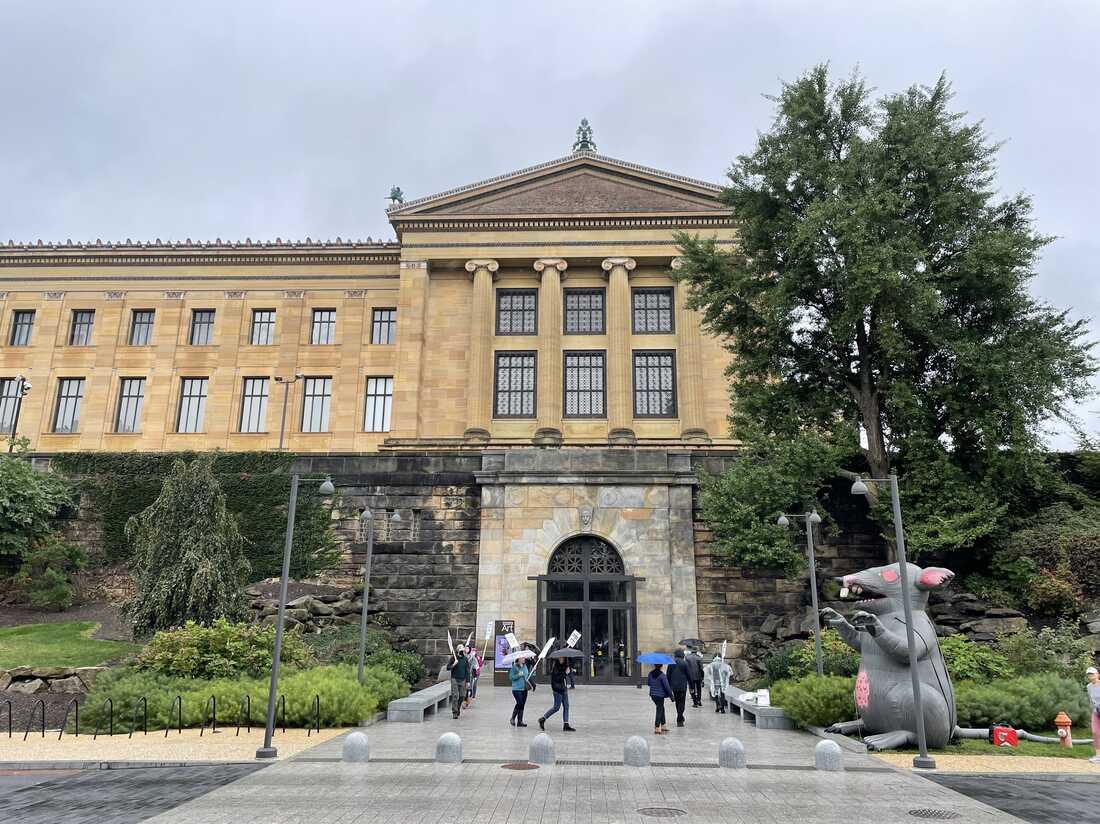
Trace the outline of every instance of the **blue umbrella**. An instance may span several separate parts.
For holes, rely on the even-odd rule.
[[[636,658],[637,662],[644,664],[655,664],[670,665],[675,663],[674,658],[666,653],[653,651],[643,653]]]

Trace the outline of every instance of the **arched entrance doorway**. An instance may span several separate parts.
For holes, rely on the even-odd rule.
[[[595,536],[583,535],[568,539],[555,550],[550,559],[546,575],[533,577],[538,583],[538,638],[543,639],[555,637],[564,643],[575,630],[582,635],[575,647],[585,655],[579,666],[579,679],[589,683],[633,683],[636,673],[637,640],[636,585],[642,578],[627,575],[621,556],[609,543]]]

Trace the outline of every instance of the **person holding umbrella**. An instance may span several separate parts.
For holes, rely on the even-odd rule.
[[[528,680],[531,673],[526,664],[526,659],[535,657],[533,653],[525,650],[521,650],[507,657],[511,659],[511,666],[508,673],[515,704],[510,720],[510,725],[518,727],[526,727],[523,717],[529,686]]]
[[[569,723],[570,707],[566,681],[566,658],[581,657],[581,653],[570,648],[564,648],[550,654],[549,658],[554,659],[550,674],[550,683],[554,702],[553,706],[538,719],[540,729],[545,730],[545,722],[561,708],[563,712],[563,731],[567,732],[576,731]]]
[[[669,681],[662,669],[663,664],[671,664],[675,661],[667,654],[656,652],[648,652],[639,656],[637,660],[642,664],[652,664],[653,668],[647,678],[650,697],[655,706],[655,725],[654,734],[659,735],[667,732],[664,703],[666,699],[674,697]]]

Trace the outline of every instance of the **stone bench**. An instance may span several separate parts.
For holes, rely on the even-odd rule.
[[[393,722],[422,723],[425,719],[425,715],[434,715],[438,709],[448,706],[450,695],[450,681],[439,683],[413,693],[407,697],[391,701],[387,707],[386,720]]]
[[[774,729],[791,730],[795,729],[795,724],[785,713],[782,708],[771,706],[764,707],[748,701],[743,701],[739,697],[742,691],[735,691],[731,689],[726,694],[730,707],[740,714],[743,720],[754,723],[760,729]]]

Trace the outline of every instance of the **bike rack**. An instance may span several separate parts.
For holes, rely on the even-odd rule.
[[[136,722],[138,707],[141,706],[143,713],[143,735],[147,735],[147,698],[143,695],[139,702],[135,703],[130,730],[128,735],[128,739],[132,737],[136,727]]]
[[[107,697],[101,706],[106,705],[109,711],[109,720],[108,735],[113,737],[113,700]],[[96,738],[100,728],[100,722],[97,721],[93,735],[93,742]]]
[[[8,734],[9,740],[12,736],[13,721],[12,716],[12,703],[10,699],[5,699],[4,704],[6,704],[8,717]]]
[[[35,710],[40,709],[41,719],[41,732],[43,739],[45,734],[45,708],[44,699],[39,699],[33,707],[29,715],[26,729],[23,740],[26,741],[29,734],[34,717]]]
[[[74,736],[79,737],[79,700],[73,697],[66,707],[65,714],[61,727],[59,731],[58,740],[60,741],[67,725],[67,721],[70,708],[75,709],[75,729]]]
[[[320,698],[319,694],[316,694],[313,700],[312,705],[314,720],[312,724],[307,729],[307,739],[315,728],[318,733],[320,732]]]
[[[240,704],[238,713],[236,729],[236,736],[239,736],[241,725],[241,713],[243,709],[246,719],[246,729],[249,734],[251,731],[251,718],[250,695],[246,694]]]
[[[212,734],[217,732],[216,723],[216,695],[211,695],[205,705],[203,712],[203,720],[200,729],[200,736],[201,738],[206,727],[207,713],[207,709],[212,708],[212,721],[211,728]]]
[[[177,710],[177,716],[178,730],[179,734],[182,734],[182,696],[178,694],[172,703],[172,707],[169,714],[168,721],[165,728],[165,737],[167,738],[170,730],[172,710]]]
[[[282,731],[285,735],[286,729],[286,702],[285,695],[279,695],[279,702],[281,710],[281,723]]]

